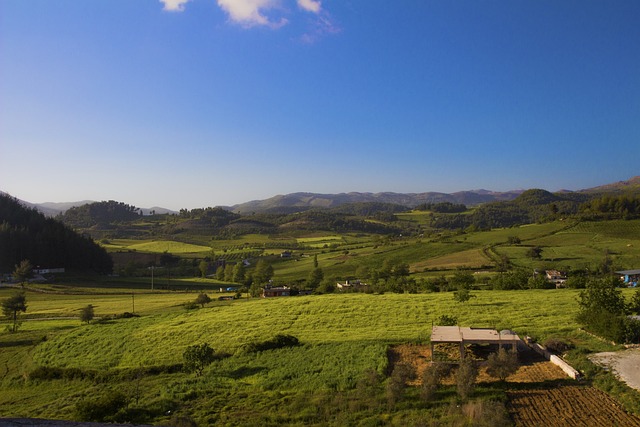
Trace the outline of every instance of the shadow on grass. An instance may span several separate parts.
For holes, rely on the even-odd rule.
[[[255,375],[262,372],[268,369],[265,367],[247,367],[245,366],[230,372],[225,376],[235,379],[239,379]]]
[[[0,341],[0,348],[18,347],[25,346],[30,346],[35,344],[41,340],[26,340],[2,341]]]

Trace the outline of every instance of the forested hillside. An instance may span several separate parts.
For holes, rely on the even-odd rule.
[[[55,219],[47,218],[37,210],[24,207],[17,200],[6,194],[0,194],[0,272],[11,272],[22,260],[29,260],[32,265],[47,268],[65,268],[71,270],[93,271],[101,273],[111,272],[113,264],[110,256],[90,238],[82,236]]]

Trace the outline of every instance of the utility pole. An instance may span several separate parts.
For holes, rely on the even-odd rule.
[[[132,293],[132,305],[133,305],[132,309],[132,313],[135,314],[135,295],[136,294]]]

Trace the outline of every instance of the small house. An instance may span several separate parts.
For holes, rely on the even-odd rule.
[[[563,288],[567,279],[566,273],[556,270],[546,270],[545,275],[546,273],[546,278],[549,282],[554,284],[556,288]]]
[[[288,286],[276,287],[272,287],[268,286],[264,288],[263,289],[262,296],[263,298],[274,297],[291,296],[291,288],[287,287]]]
[[[629,270],[617,271],[615,273],[619,275],[621,280],[629,287],[636,287],[640,281],[640,269],[633,270]]]

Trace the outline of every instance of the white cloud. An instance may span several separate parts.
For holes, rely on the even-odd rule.
[[[270,20],[263,12],[277,6],[277,0],[217,0],[218,5],[227,13],[232,21],[247,27],[258,26],[267,26],[273,28],[278,28],[288,23],[286,19],[281,17],[279,21]]]
[[[168,11],[177,11],[175,12],[183,11],[186,3],[190,1],[191,0],[160,0],[160,2],[164,4],[163,10]]]
[[[298,6],[303,9],[307,11],[315,13],[319,13],[321,9],[321,2],[318,0],[297,0]]]

